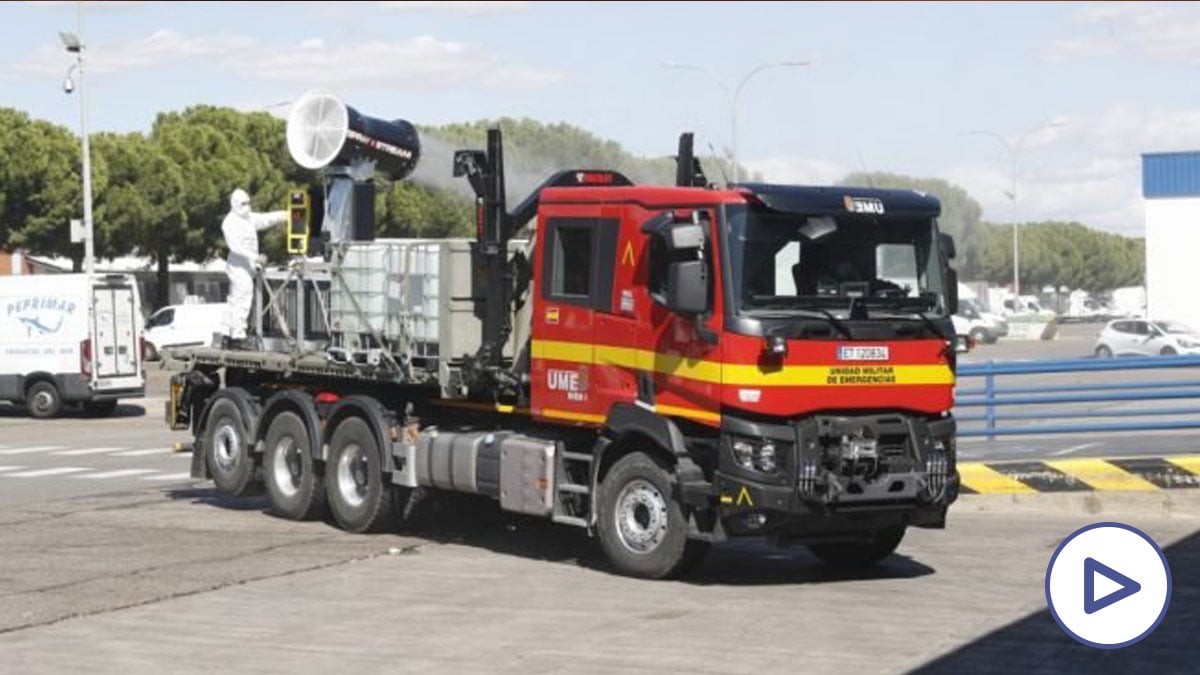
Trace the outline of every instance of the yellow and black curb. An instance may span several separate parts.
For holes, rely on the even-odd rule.
[[[1116,459],[1082,458],[1021,461],[965,462],[958,465],[962,494],[1027,494],[1047,492],[1112,491],[1150,491],[1179,488],[1200,488],[1200,455],[1174,455],[1162,457],[1144,457]]]

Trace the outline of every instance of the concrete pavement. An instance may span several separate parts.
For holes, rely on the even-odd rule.
[[[578,531],[492,511],[456,520],[433,536],[350,536],[322,523],[290,523],[258,513],[262,501],[218,501],[207,489],[82,499],[11,509],[3,515],[6,553],[0,560],[0,659],[12,673],[82,671],[99,673],[204,672],[558,672],[760,672],[764,670],[842,673],[943,672],[1195,672],[1197,619],[1200,615],[1200,510],[1174,518],[1125,516],[1167,548],[1175,574],[1175,598],[1164,624],[1140,646],[1112,653],[1081,647],[1063,634],[1046,614],[1042,583],[1046,563],[1060,540],[1095,517],[965,509],[952,514],[948,531],[910,530],[898,554],[867,573],[830,572],[801,549],[778,551],[750,542],[720,547],[693,575],[679,582],[643,582],[605,572],[595,547]]]

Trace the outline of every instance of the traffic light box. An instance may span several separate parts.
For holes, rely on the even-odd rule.
[[[287,248],[289,254],[304,256],[308,254],[311,219],[311,201],[307,190],[295,190],[290,193],[288,213]]]

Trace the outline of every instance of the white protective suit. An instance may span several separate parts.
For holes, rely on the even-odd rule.
[[[228,250],[227,267],[230,289],[227,300],[228,310],[225,320],[225,334],[232,339],[245,339],[248,318],[252,308],[253,296],[254,272],[264,264],[259,254],[257,231],[286,222],[286,211],[277,211],[265,213],[251,213],[249,194],[240,188],[233,191],[230,197],[231,209],[222,222],[222,231]]]

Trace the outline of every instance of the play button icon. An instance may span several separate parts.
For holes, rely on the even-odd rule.
[[[1141,585],[1136,581],[1120,573],[1092,558],[1088,557],[1084,561],[1084,610],[1086,614],[1092,614],[1134,594],[1141,590]],[[1114,591],[1108,592],[1098,599],[1096,593],[1096,578],[1097,574],[1102,575],[1101,583],[1106,579],[1120,586]]]
[[[1051,558],[1045,581],[1047,602],[1055,620],[1064,631],[1079,642],[1098,648],[1113,649],[1136,643],[1152,632],[1166,614],[1171,592],[1170,570],[1161,549],[1143,532],[1125,524],[1106,522],[1081,528],[1065,539]]]

